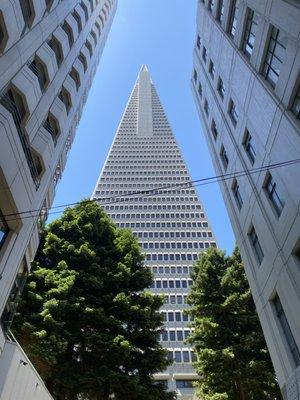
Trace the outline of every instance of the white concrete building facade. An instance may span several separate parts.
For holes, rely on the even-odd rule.
[[[168,351],[169,357],[175,362],[166,370],[157,375],[155,379],[164,381],[170,390],[176,390],[180,399],[192,399],[194,391],[192,381],[198,378],[191,364],[194,359],[193,351],[185,341],[190,333],[189,318],[186,314],[188,289],[191,283],[190,274],[193,263],[198,257],[199,252],[217,244],[197,194],[189,179],[191,179],[172,131],[146,66],[141,69],[118,129],[91,199],[98,201],[118,226],[124,228],[130,228],[138,239],[145,254],[145,264],[154,273],[153,293],[165,295],[165,303],[161,310],[165,321],[165,329],[160,339],[162,344]]]
[[[16,304],[38,246],[40,225],[46,219],[47,211],[54,198],[55,187],[61,176],[89,90],[103,50],[117,6],[117,0],[11,0],[0,2],[0,315],[1,319],[0,336],[0,366],[4,362],[5,344],[12,345],[4,340],[15,310]]]
[[[194,52],[194,67],[192,79],[192,89],[217,175],[225,175],[220,185],[242,256],[252,292],[279,383],[284,396],[290,400],[299,400],[300,396],[300,217],[299,212],[300,184],[300,2],[295,0],[198,0],[197,31]]]

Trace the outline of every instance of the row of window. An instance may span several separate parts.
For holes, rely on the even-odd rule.
[[[194,381],[190,380],[176,380],[175,384],[177,389],[193,388],[194,387],[193,384]],[[168,381],[166,380],[157,380],[156,382],[162,383],[167,390],[168,387]]]
[[[192,266],[182,266],[176,265],[178,266],[152,266],[148,268],[151,268],[152,273],[157,274],[157,273],[162,274],[189,274],[192,272],[193,268]]]
[[[204,213],[150,213],[145,213],[147,214],[141,213],[132,214],[126,213],[128,214],[110,214],[111,218],[114,219],[146,219],[172,219],[176,218],[191,219],[197,218],[197,219],[201,218],[205,218]]]
[[[162,203],[169,202],[180,202],[178,201],[185,202],[185,203],[189,201],[193,202],[197,202],[199,198],[195,197],[159,197],[161,196],[153,197],[148,196],[146,197],[139,197],[134,198],[134,200],[140,202],[138,203],[145,202],[154,202],[152,203],[159,202],[164,202]],[[104,191],[97,190],[95,193],[97,195],[102,194],[100,193]],[[151,206],[149,205],[145,206],[147,207]],[[117,206],[120,207],[122,206]]]
[[[160,199],[162,194],[179,195],[186,195],[188,194],[195,195],[195,190],[193,189],[191,190],[182,188],[174,190],[161,189],[161,185],[154,190],[147,190],[143,189],[143,193],[138,193],[127,190],[113,190],[115,189],[107,190],[100,190],[98,194],[106,195],[110,195],[112,196],[108,199],[115,201],[116,202],[129,202],[127,201],[135,202],[137,198],[132,196],[136,195],[141,194],[146,194],[147,196],[143,199],[147,199],[150,194],[158,195],[157,199]],[[114,197],[116,194],[121,195],[129,195],[132,197]],[[152,202],[156,202],[155,198],[153,198]],[[146,201],[148,200],[143,200]]]
[[[270,27],[270,34],[266,50],[266,54],[260,71],[262,76],[267,80],[271,87],[275,88],[278,81],[283,64],[286,56],[287,38],[285,34],[279,29],[272,25]],[[243,34],[240,48],[246,58],[250,59],[252,55],[257,34],[258,21],[258,16],[255,11],[248,7],[246,13],[245,25],[243,28]],[[238,20],[237,20],[239,8],[236,0],[231,0],[230,12],[229,16],[228,25],[224,28],[233,40],[236,34]],[[300,118],[300,84],[291,104],[290,110],[299,121]],[[219,0],[218,7],[216,14],[216,18],[222,25],[224,16],[224,4],[223,0]],[[213,61],[211,59],[209,66],[209,72],[213,80],[214,76],[215,70]],[[202,52],[202,58],[206,64],[207,59],[207,51],[204,46]],[[201,45],[201,39],[198,35],[196,45],[200,51]],[[209,11],[213,12],[214,6],[212,7],[208,6]]]
[[[192,253],[194,254],[189,253],[185,254],[186,253],[176,254],[171,254],[165,253],[163,254],[149,253],[147,254],[146,255],[146,260],[149,261],[197,261],[200,254],[196,253]],[[203,243],[200,243],[200,248],[207,249],[211,247],[216,247],[216,243],[214,242],[207,242]]]
[[[137,174],[135,175],[141,176],[145,175],[149,176],[151,175],[155,176],[164,174],[164,176],[169,175],[184,175],[188,172],[184,169],[179,170],[175,171],[176,170],[170,170],[161,168],[161,166],[156,166],[156,170],[155,170],[150,167],[147,168],[147,170],[141,170],[137,169],[137,167],[133,165],[129,165],[123,170],[129,169],[133,169],[135,171],[127,171],[129,172],[131,176]],[[120,176],[120,172],[116,169],[112,170],[112,169],[108,167],[103,173],[102,176]],[[125,173],[122,170],[123,174],[122,175]],[[119,168],[120,170],[121,172],[121,168]]]
[[[165,172],[163,176],[148,176],[147,174],[135,174],[127,176],[124,174],[119,174],[118,173],[116,177],[107,177],[107,178],[103,176],[101,178],[101,182],[126,182],[139,181],[143,182],[152,181],[163,181],[167,182],[178,181],[188,182],[189,181],[187,176],[170,176],[171,174],[166,173]],[[158,174],[162,175],[162,173]],[[187,174],[186,171],[185,174]],[[142,176],[145,175],[147,176]]]
[[[104,206],[104,209],[112,211],[140,210],[145,210],[143,211],[152,210],[183,210],[187,209],[188,210],[192,210],[201,209],[201,206],[198,204],[182,204],[160,205],[156,205],[148,204],[146,205],[119,205],[121,206],[117,205]]]
[[[189,238],[212,237],[212,232],[208,231],[188,231],[186,232],[182,231],[178,232],[169,231],[151,232],[147,232],[143,231],[145,232],[132,232],[139,238],[185,238],[185,237]]]
[[[161,316],[162,314],[163,321],[168,322],[188,322],[193,321],[193,317],[188,315],[186,312],[180,311],[161,311]]]
[[[153,249],[195,249],[204,248],[204,246],[202,242],[199,243],[197,242],[150,242],[142,242],[141,245],[144,250]]]
[[[188,363],[197,361],[197,359],[195,354],[193,351],[185,350],[168,350],[168,359],[176,363]],[[186,387],[192,387],[190,386],[183,386]]]
[[[166,342],[167,341],[183,341],[187,340],[190,335],[191,331],[188,329],[186,330],[178,329],[176,330],[167,330],[163,331],[160,335],[160,341]]]
[[[164,304],[168,304],[172,305],[176,304],[177,305],[184,305],[188,304],[187,301],[187,295],[176,294],[168,294],[164,296]]]
[[[208,227],[208,223],[206,222],[150,222],[134,222],[128,223],[130,222],[125,222],[115,221],[118,226],[122,228],[195,228]]]
[[[191,279],[155,279],[152,284],[151,288],[159,289],[163,288],[164,289],[175,289],[173,288],[180,289],[185,289],[192,285],[192,283],[193,283]]]
[[[283,210],[285,204],[285,200],[283,196],[282,192],[278,186],[277,182],[274,179],[270,172],[267,172],[265,180],[263,186],[264,191],[277,217],[281,217],[280,216]],[[241,192],[240,186],[238,183],[237,179],[233,179],[232,189],[233,195],[235,199],[237,205],[240,210],[243,204],[243,198]]]

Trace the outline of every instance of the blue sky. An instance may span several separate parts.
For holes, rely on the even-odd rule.
[[[139,70],[142,64],[147,65],[193,180],[215,175],[190,88],[190,80],[192,68],[192,54],[195,36],[196,0],[119,0],[117,12],[84,110],[62,179],[57,190],[54,206],[76,202],[91,195],[108,152]],[[231,253],[235,241],[218,184],[199,187],[200,197],[209,220],[217,237],[219,247]],[[59,215],[55,214],[51,219]]]

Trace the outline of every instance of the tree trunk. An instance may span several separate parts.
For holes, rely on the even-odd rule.
[[[248,400],[248,395],[245,391],[242,384],[238,381],[237,380],[236,384],[238,392],[238,400]]]

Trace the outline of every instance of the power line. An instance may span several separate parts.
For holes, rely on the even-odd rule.
[[[101,205],[107,205],[120,203],[120,197],[125,199],[139,196],[146,197],[150,196],[153,194],[163,194],[172,189],[181,189],[185,187],[192,187],[205,186],[214,183],[225,181],[230,179],[254,174],[260,172],[285,166],[296,164],[300,162],[300,158],[281,162],[255,168],[249,170],[245,170],[203,178],[195,180],[190,180],[182,183],[150,189],[147,189],[130,193],[107,198],[97,198],[90,200],[86,200],[87,203],[94,202],[101,203]],[[21,212],[12,213],[3,215],[8,222],[20,219],[21,215],[23,219],[39,217],[41,209],[36,209],[34,210],[29,210]],[[80,202],[69,203],[52,207],[43,208],[44,211],[74,206],[83,202],[79,201]],[[52,215],[61,213],[63,211],[52,211],[47,214]],[[18,216],[18,218],[10,218],[8,217]],[[32,213],[37,213],[39,214],[32,215]],[[27,215],[23,216],[23,214],[31,214]]]

